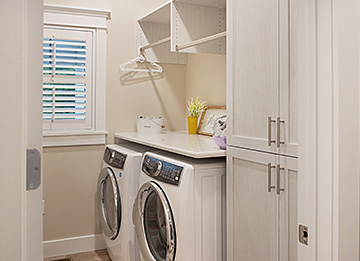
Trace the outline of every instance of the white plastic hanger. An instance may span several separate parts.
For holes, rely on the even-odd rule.
[[[130,61],[120,65],[120,69],[123,71],[136,72],[147,72],[158,73],[162,73],[163,70],[161,66],[150,60],[146,58],[145,53],[145,51],[141,48],[143,47],[139,47],[138,52],[139,53],[138,57]],[[138,68],[136,68],[127,67],[134,64],[144,64],[147,63],[150,65],[146,69],[137,67]]]

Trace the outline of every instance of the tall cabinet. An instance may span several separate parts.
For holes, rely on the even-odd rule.
[[[297,121],[296,59],[297,51],[295,42],[296,25],[292,23],[296,8],[296,0],[227,0],[227,113],[229,122],[227,160],[227,260],[246,261],[250,260],[289,261],[297,260]]]

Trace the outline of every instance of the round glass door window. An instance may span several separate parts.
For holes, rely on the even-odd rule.
[[[169,246],[169,242],[174,242],[175,240],[174,230],[172,217],[170,207],[168,202],[164,202],[164,198],[162,199],[155,191],[151,191],[146,200],[144,207],[144,229],[147,242],[150,250],[154,258],[158,261],[167,261],[170,254],[170,256],[174,257],[174,253],[169,253],[174,251],[174,246]],[[169,222],[169,213],[171,216],[171,222]],[[169,229],[170,229],[172,233],[169,233]]]
[[[121,203],[119,190],[115,175],[110,168],[104,168],[101,172],[99,176],[98,185],[98,202],[99,206],[100,218],[101,227],[103,232],[108,238],[112,240],[116,238],[119,232],[121,219]]]

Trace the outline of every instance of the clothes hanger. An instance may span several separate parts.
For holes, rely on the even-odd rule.
[[[147,72],[158,73],[162,73],[163,70],[161,66],[150,60],[145,56],[145,50],[142,49],[142,47],[139,47],[138,52],[138,57],[130,61],[120,65],[120,69],[123,71],[134,72]],[[146,64],[150,65],[149,67],[145,69],[143,68],[138,68],[140,67],[135,68],[127,67],[132,65],[134,64]]]

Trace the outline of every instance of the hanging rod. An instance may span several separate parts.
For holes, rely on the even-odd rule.
[[[165,38],[152,43],[145,46],[140,47],[140,51],[144,51],[145,50],[153,47],[163,43],[166,42],[170,41],[171,39],[170,35],[169,37],[167,37]]]
[[[191,47],[204,43],[221,38],[226,36],[226,32],[227,31],[223,32],[206,37],[202,38],[186,44],[182,45],[176,45],[176,51],[179,51]]]

